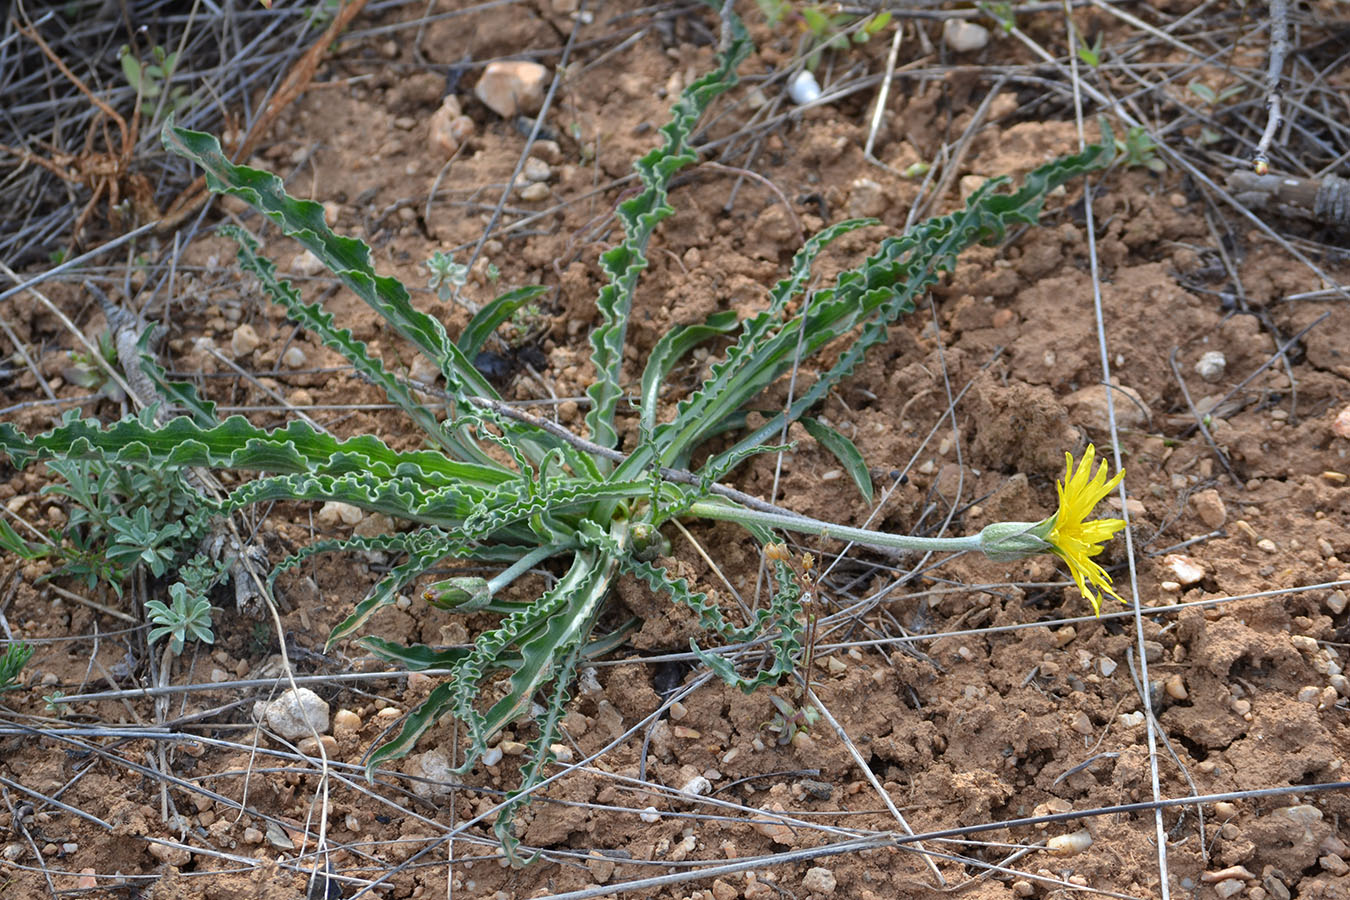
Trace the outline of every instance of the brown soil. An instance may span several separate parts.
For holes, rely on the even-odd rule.
[[[1177,173],[1118,168],[1093,182],[1104,330],[1133,530],[1103,554],[1123,594],[1153,609],[1140,623],[1164,744],[1151,751],[1140,695],[1134,618],[1094,618],[1055,560],[884,560],[856,550],[831,564],[817,692],[868,767],[865,773],[827,722],[779,746],[769,700],[705,680],[655,724],[634,729],[662,706],[661,686],[695,683],[696,671],[647,658],[687,652],[694,616],[633,584],[620,585],[615,608],[643,616],[643,629],[580,684],[565,725],[578,759],[620,743],[556,783],[520,817],[519,836],[546,857],[523,869],[504,868],[481,822],[445,841],[450,829],[493,805],[517,775],[514,757],[474,769],[455,792],[420,783],[428,750],[455,751],[454,725],[445,722],[367,789],[360,761],[392,721],[432,687],[424,676],[310,684],[333,706],[359,715],[360,728],[337,732],[331,777],[248,723],[252,701],[284,689],[272,629],[227,605],[216,617],[216,646],[189,648],[171,681],[206,686],[156,704],[141,698],[66,703],[56,719],[41,699],[148,684],[144,636],[36,581],[47,569],[7,558],[1,611],[13,635],[37,643],[27,689],[6,694],[0,893],[18,898],[72,890],[85,869],[99,876],[91,896],[302,897],[322,819],[327,862],[346,891],[386,874],[381,896],[540,897],[899,830],[871,779],[918,832],[1144,801],[1171,798],[1344,781],[1350,738],[1344,678],[1350,549],[1346,415],[1350,396],[1350,309],[1342,299],[1288,300],[1326,285],[1277,243]],[[1043,222],[999,248],[976,248],[819,412],[862,450],[885,504],[869,510],[834,460],[802,433],[794,453],[747,462],[731,483],[808,515],[899,532],[935,528],[954,510],[950,534],[1051,513],[1066,451],[1111,448],[1081,182],[1053,200]],[[419,289],[434,249],[467,256],[524,148],[524,135],[472,98],[473,68],[456,89],[477,129],[451,165],[428,143],[427,122],[445,89],[444,67],[540,48],[549,66],[573,27],[564,2],[506,5],[429,23],[416,61],[401,32],[347,41],[285,117],[258,161],[336,214],[336,228],[373,244],[379,269]],[[477,303],[518,284],[551,285],[534,371],[516,369],[506,392],[517,399],[582,397],[591,376],[586,339],[601,274],[595,258],[619,233],[610,214],[634,159],[652,147],[675,91],[711,66],[711,19],[696,11],[666,19],[614,53],[616,30],[652,21],[650,11],[619,21],[611,4],[578,32],[579,75],[563,84],[548,124],[560,149],[543,203],[510,198],[503,223],[541,216],[491,239],[466,295]],[[658,232],[629,332],[632,382],[661,334],[720,309],[755,310],[805,235],[851,214],[877,215],[886,224],[840,239],[817,268],[825,279],[903,227],[921,184],[863,159],[874,89],[791,115],[737,162],[777,188],[710,165],[693,166],[671,197],[677,212]],[[165,359],[226,407],[274,406],[249,418],[278,425],[286,413],[198,345],[208,337],[228,356],[236,328],[250,324],[263,342],[236,362],[331,429],[412,447],[414,433],[396,412],[330,404],[379,404],[383,397],[339,368],[343,360],[291,325],[231,268],[232,244],[210,235],[183,249]],[[1349,897],[1350,792],[1256,795],[1231,803],[1162,811],[1171,891],[1208,898],[1217,886],[1202,873],[1239,865],[1251,900]],[[945,881],[981,898],[1046,895],[1079,886],[1141,898],[1160,894],[1155,815],[1137,812],[977,833],[972,844],[929,842]],[[993,82],[976,64],[1032,67],[1031,53],[1008,37],[948,66],[934,21],[911,19],[876,154],[899,171],[959,139]],[[825,894],[824,866],[845,898],[929,895],[937,882],[920,855],[892,846],[789,861],[622,896],[764,898]],[[1001,87],[936,212],[955,207],[960,176],[1020,175],[1077,145],[1071,102],[1012,82]],[[323,654],[325,635],[372,583],[381,560],[323,557],[280,584],[287,647],[298,676],[380,669],[353,644]],[[13,297],[4,316],[47,376],[57,378],[74,340],[33,298]],[[372,629],[392,640],[461,643],[485,623],[413,604],[379,616]],[[318,275],[298,282],[389,362],[412,358],[355,298]],[[693,531],[730,583],[753,594],[760,553],[738,530],[718,526]],[[259,527],[274,562],[313,538],[314,510],[294,503],[270,509]],[[0,497],[27,520],[60,522],[61,504],[38,493],[49,477],[38,467],[6,474]],[[1283,219],[1272,223],[1336,279],[1348,279],[1344,236]],[[786,24],[770,30],[747,8],[758,49],[742,71],[761,74],[788,64],[798,33]],[[711,592],[722,582],[689,542],[673,532],[673,567]],[[48,294],[92,336],[102,317],[75,284],[53,283]],[[883,71],[888,40],[876,40],[828,63]],[[1024,848],[1082,828],[1092,846],[1071,856]],[[422,290],[417,300],[457,334],[468,314]],[[1020,22],[1037,41],[1062,47],[1062,16]],[[1101,15],[1080,14],[1079,28],[1121,42],[1133,33]],[[741,129],[753,110],[742,102],[708,128],[714,141]],[[42,397],[31,371],[4,386],[5,405]],[[51,426],[50,409],[31,406],[6,417],[29,432]],[[1194,367],[1207,350],[1227,359],[1217,380],[1203,381]],[[271,232],[266,251],[290,270],[298,250]],[[697,776],[709,778],[716,803],[675,794]],[[1174,552],[1204,568],[1200,580],[1179,585]],[[1264,39],[1251,35],[1239,65],[1262,66]],[[1213,444],[1198,433],[1179,378],[1206,419]],[[394,25],[421,12],[417,4],[359,26]],[[782,91],[751,76],[734,98]],[[278,364],[288,346],[306,354],[299,374]],[[840,548],[809,541],[797,548],[831,560]],[[233,679],[274,678],[276,688],[230,686]],[[579,425],[578,404],[563,400],[559,419]],[[789,826],[751,817],[757,809],[787,814]],[[765,409],[785,399],[786,383],[765,394]]]

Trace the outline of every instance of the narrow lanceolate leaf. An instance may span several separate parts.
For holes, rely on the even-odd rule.
[[[800,420],[801,424],[814,439],[838,459],[863,496],[869,507],[873,501],[873,488],[868,468],[861,454],[854,443],[840,432],[811,417],[803,416]]]
[[[601,266],[610,280],[596,299],[603,321],[591,335],[595,380],[587,392],[593,404],[585,419],[592,441],[606,447],[616,447],[618,436],[613,423],[620,393],[620,378],[626,330],[638,278],[647,265],[646,250],[654,228],[674,211],[667,201],[667,190],[674,173],[698,158],[688,142],[699,119],[712,99],[738,83],[737,68],[748,54],[751,46],[738,20],[733,27],[735,38],[720,59],[719,67],[688,86],[672,110],[672,120],[661,129],[666,142],[640,159],[634,166],[644,186],[640,194],[621,203],[617,212],[624,231],[624,242],[601,255]]]
[[[439,649],[420,644],[404,645],[374,636],[366,636],[358,639],[357,643],[363,646],[380,658],[403,665],[411,671],[423,671],[429,669],[450,669],[468,654],[468,648],[455,647]]]
[[[1109,142],[1044,165],[1028,175],[1022,188],[1010,194],[995,193],[1008,179],[993,179],[972,195],[963,211],[925,221],[900,237],[884,239],[878,253],[868,258],[862,266],[841,274],[833,287],[813,293],[805,314],[794,321],[801,322],[802,359],[861,324],[860,333],[834,363],[784,411],[769,419],[730,449],[710,459],[704,466],[721,471],[726,459],[748,447],[757,446],[780,432],[784,423],[794,421],[822,399],[861,362],[868,350],[888,340],[887,328],[896,318],[913,310],[915,299],[955,266],[959,253],[974,244],[1001,241],[1011,225],[1037,223],[1046,195],[1057,186],[1083,174],[1105,167],[1114,156]],[[774,340],[790,333],[794,342],[798,338],[788,323]],[[784,346],[778,345],[774,354],[782,363]]]
[[[804,288],[810,276],[812,263],[826,245],[848,232],[877,223],[872,219],[857,219],[838,223],[811,237],[795,255],[790,273],[773,288],[768,309],[741,323],[741,333],[722,361],[713,365],[711,375],[695,393],[679,403],[674,420],[655,427],[650,440],[635,450],[615,474],[626,478],[649,467],[654,460],[665,466],[680,467],[698,445],[725,430],[743,415],[740,408],[778,376],[799,350],[792,338],[796,331],[783,332],[785,308]],[[644,416],[647,386],[644,378]]]
[[[172,115],[167,120],[161,135],[165,149],[191,160],[203,169],[209,189],[233,195],[247,202],[281,227],[282,231],[310,250],[322,263],[405,338],[414,344],[440,367],[452,392],[497,399],[496,391],[448,338],[440,322],[413,307],[407,289],[396,279],[378,275],[372,265],[370,248],[359,240],[334,234],[325,221],[321,204],[289,196],[277,175],[231,163],[213,136],[175,126]]]
[[[665,379],[682,357],[698,344],[712,337],[728,332],[736,326],[738,320],[735,311],[729,310],[714,313],[703,323],[674,328],[663,335],[651,350],[642,380],[641,399],[641,430],[649,432],[654,428],[660,391]]]
[[[527,286],[510,291],[499,296],[480,309],[474,316],[456,341],[457,345],[466,358],[473,359],[493,332],[523,306],[549,289],[542,286]]]
[[[353,337],[349,329],[335,327],[333,315],[326,312],[317,304],[306,304],[290,282],[277,278],[275,264],[258,253],[259,244],[253,236],[237,226],[228,225],[221,228],[222,233],[234,239],[238,246],[237,258],[242,269],[253,274],[269,297],[288,311],[288,316],[319,336],[324,345],[335,350],[353,364],[359,374],[383,390],[387,397],[415,421],[430,438],[448,450],[456,449],[452,439],[425,403],[414,397],[412,391],[405,383],[386,371],[381,361],[370,354],[366,345]],[[491,460],[484,455],[479,461]]]

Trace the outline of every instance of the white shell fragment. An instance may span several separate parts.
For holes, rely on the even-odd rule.
[[[1056,836],[1047,840],[1046,847],[1051,853],[1061,856],[1073,855],[1087,850],[1093,843],[1090,833],[1086,829],[1068,834]]]
[[[966,21],[962,19],[952,18],[945,22],[943,30],[943,38],[948,48],[957,53],[963,53],[981,49],[988,44],[990,33],[986,28],[978,24]]]
[[[813,73],[806,69],[802,69],[792,77],[788,84],[788,92],[793,102],[799,105],[804,105],[818,100],[823,93]]]
[[[1226,358],[1222,352],[1215,350],[1205,352],[1195,364],[1194,370],[1205,382],[1212,383],[1222,380],[1226,369]]]

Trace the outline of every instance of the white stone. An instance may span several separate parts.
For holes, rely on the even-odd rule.
[[[640,812],[639,817],[642,822],[650,824],[658,822],[662,819],[654,806],[649,806]]]
[[[364,512],[356,506],[338,501],[330,501],[323,504],[316,516],[318,523],[325,527],[332,527],[340,523],[347,525],[354,525],[360,522],[364,517]]]
[[[1163,560],[1165,569],[1173,576],[1173,580],[1184,586],[1195,584],[1203,580],[1206,573],[1204,566],[1193,558],[1180,554],[1167,554]]]
[[[526,160],[522,170],[523,177],[531,182],[547,182],[552,176],[552,169],[547,163],[540,159],[530,156]]]
[[[447,159],[455,154],[463,144],[474,132],[476,126],[472,119],[464,115],[457,97],[448,94],[429,121],[428,132],[429,150],[433,156]]]
[[[447,795],[450,791],[449,783],[454,776],[453,766],[444,752],[436,747],[412,758],[412,773],[437,784],[419,780],[412,781],[410,786],[416,795],[428,799]]]
[[[312,251],[306,250],[292,258],[291,271],[297,274],[308,276],[314,276],[324,269],[324,264]]]
[[[546,67],[537,63],[523,60],[506,60],[489,63],[474,89],[475,94],[485,105],[504,118],[511,118],[522,113],[533,113],[541,107],[548,74]]]
[[[527,184],[519,190],[519,197],[523,200],[529,202],[539,202],[548,199],[551,195],[550,190],[546,183],[538,182],[533,182]]]
[[[282,362],[287,368],[294,369],[298,369],[304,366],[306,362],[306,355],[303,349],[298,346],[291,346],[286,349],[282,356]]]
[[[799,105],[804,105],[818,100],[822,93],[821,89],[813,73],[806,69],[802,69],[789,81],[788,88],[789,95],[793,102]]]
[[[830,869],[823,867],[813,867],[808,869],[802,880],[802,887],[812,893],[829,895],[835,891],[837,884],[836,878]]]
[[[261,340],[252,325],[242,324],[235,329],[231,339],[231,349],[235,358],[245,357],[252,353],[260,344]]]
[[[708,778],[699,775],[692,778],[683,785],[680,789],[681,793],[696,795],[700,795],[708,793],[711,789],[711,783]]]
[[[956,18],[951,18],[946,21],[943,28],[943,40],[952,52],[961,53],[969,52],[981,49],[987,45],[990,35],[989,30],[979,24]]]
[[[1203,354],[1194,366],[1194,370],[1205,382],[1212,383],[1220,381],[1224,376],[1226,369],[1226,358],[1222,352],[1215,350],[1210,350]]]
[[[326,733],[329,726],[329,704],[308,688],[299,688],[286,690],[275,700],[269,703],[263,702],[255,705],[255,716],[279,735],[289,740],[297,740],[311,735],[311,728],[320,734]]]

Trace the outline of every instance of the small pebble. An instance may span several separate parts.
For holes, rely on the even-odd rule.
[[[1071,721],[1070,726],[1073,730],[1083,735],[1089,735],[1093,734],[1094,730],[1091,720],[1084,711],[1078,711],[1073,717]]]
[[[550,166],[541,159],[532,156],[527,158],[522,170],[522,174],[529,182],[544,182],[549,180],[553,174]]]
[[[990,36],[989,30],[979,24],[956,18],[946,19],[943,29],[943,41],[954,53],[963,53],[983,49],[988,43]]]
[[[1347,607],[1347,594],[1342,590],[1337,590],[1328,595],[1325,601],[1326,608],[1334,615],[1338,615],[1345,611]]]
[[[542,103],[549,70],[537,63],[521,60],[500,60],[488,64],[474,89],[475,96],[502,118],[510,119],[519,114],[531,114],[537,111]]]
[[[1273,553],[1277,552],[1277,546],[1274,541],[1267,538],[1257,541],[1257,547],[1267,553]]]
[[[708,793],[711,789],[712,785],[708,778],[701,775],[693,777],[689,780],[679,789],[682,793],[694,795],[700,795]]]
[[[1179,700],[1184,700],[1189,696],[1181,675],[1179,674],[1173,674],[1167,678],[1164,685],[1164,689],[1167,694],[1174,699]]]
[[[1350,871],[1350,867],[1340,855],[1328,854],[1319,858],[1318,862],[1322,869],[1335,876],[1342,876]]]
[[[572,748],[566,744],[556,743],[550,745],[549,750],[558,762],[564,764],[571,763],[574,759],[574,754]]]
[[[1068,856],[1083,852],[1089,848],[1093,842],[1090,833],[1084,829],[1069,834],[1056,836],[1047,840],[1046,847],[1053,854],[1059,856]]]
[[[1121,714],[1118,718],[1120,725],[1124,728],[1132,728],[1143,724],[1145,720],[1144,714],[1138,710],[1133,712]]]
[[[1245,883],[1239,880],[1234,879],[1220,882],[1214,886],[1215,893],[1221,898],[1229,898],[1243,891],[1246,887]]]
[[[648,806],[638,815],[642,822],[650,824],[658,822],[662,819],[654,806]]]
[[[526,184],[519,190],[518,195],[521,199],[527,202],[540,202],[549,199],[551,192],[547,184],[540,182],[532,182]]]
[[[688,713],[687,709],[681,701],[674,701],[670,706],[668,713],[669,717],[672,721],[681,721],[686,717]]]
[[[504,755],[500,746],[488,748],[483,754],[481,760],[485,766],[495,766],[501,761]]]
[[[1240,716],[1245,716],[1251,712],[1251,703],[1245,699],[1235,699],[1232,703],[1230,707],[1234,713]]]
[[[1226,507],[1217,490],[1207,489],[1191,496],[1190,501],[1201,521],[1209,528],[1213,530],[1219,529],[1225,524],[1227,515]]]
[[[1033,896],[1035,892],[1035,887],[1031,882],[1024,880],[1018,880],[1013,883],[1012,890],[1015,896],[1023,898]]]
[[[1110,658],[1103,657],[1098,660],[1098,666],[1099,670],[1104,677],[1110,677],[1118,667],[1118,663]]]
[[[299,752],[307,756],[314,757],[320,756],[319,747],[321,743],[325,753],[323,754],[331,758],[336,755],[338,747],[335,738],[330,735],[322,735],[318,742],[312,737],[302,739],[297,745]]]
[[[310,276],[315,275],[324,270],[324,264],[312,251],[306,250],[292,258],[291,271],[299,275]]]
[[[306,355],[303,349],[297,346],[289,346],[282,355],[282,362],[287,368],[294,369],[298,369],[304,366],[306,362]]]
[[[361,716],[352,710],[340,709],[333,715],[333,734],[353,734],[360,731],[362,724]]]
[[[96,870],[91,868],[80,869],[79,877],[77,880],[77,888],[81,890],[96,890],[98,885]]]
[[[518,756],[523,754],[527,748],[524,743],[512,740],[503,740],[498,745],[504,754],[511,756]]]
[[[1238,809],[1234,803],[1226,801],[1219,801],[1214,804],[1214,813],[1216,818],[1222,821],[1227,821],[1236,817],[1238,813]]]
[[[263,831],[251,826],[244,829],[242,838],[244,843],[249,844],[258,844],[262,843],[264,836]]]
[[[1226,370],[1226,358],[1221,351],[1212,350],[1205,352],[1195,364],[1194,370],[1206,383],[1215,383],[1222,379]]]
[[[788,85],[788,93],[793,102],[799,105],[804,105],[818,100],[822,93],[821,89],[813,73],[804,68],[791,78]]]
[[[237,327],[233,333],[231,340],[231,350],[236,359],[245,357],[252,353],[260,344],[261,340],[253,326],[246,323]]]
[[[832,870],[822,867],[813,867],[808,869],[801,882],[802,888],[812,893],[827,895],[831,894],[836,890],[837,882]]]
[[[1190,557],[1182,554],[1167,554],[1163,560],[1163,565],[1177,583],[1186,586],[1196,584],[1204,579],[1206,572],[1202,564]]]
[[[1306,686],[1298,690],[1297,696],[1298,702],[1311,703],[1317,703],[1320,698],[1320,688],[1313,686]]]

